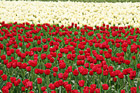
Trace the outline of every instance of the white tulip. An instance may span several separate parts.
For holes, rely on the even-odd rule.
[[[138,26],[139,23],[140,25],[140,12],[140,8],[138,7],[139,3],[95,3],[74,2],[69,2],[71,1],[65,2],[41,2],[37,1],[33,2],[29,1],[28,2],[24,1],[18,1],[20,2],[15,1],[11,2],[12,1],[1,1],[0,4],[0,8],[1,12],[0,13],[0,17],[2,21],[11,22],[16,20],[21,22],[18,23],[20,23],[24,21],[22,20],[32,22],[36,24],[39,22],[42,23],[47,22],[51,24],[59,24],[70,25],[72,21],[73,22],[76,23],[80,23],[79,25],[81,26],[85,24],[92,25],[96,23],[96,25],[102,25],[102,23],[108,24],[111,23],[111,25],[120,23],[119,24],[123,25],[128,23],[130,25]],[[60,22],[61,20],[61,24]]]

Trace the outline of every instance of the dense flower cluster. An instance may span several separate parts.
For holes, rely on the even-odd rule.
[[[6,22],[1,22],[0,31],[0,78],[0,82],[2,82],[1,91],[4,93],[14,93],[18,92],[39,93],[59,93],[57,92],[66,93],[102,93],[103,90],[107,93],[111,93],[113,91],[116,93],[129,93],[127,92],[135,93],[140,89],[139,76],[140,64],[139,60],[140,48],[140,29],[129,26],[120,27],[116,26],[111,26],[103,24],[102,26],[96,26],[95,29],[91,26],[85,25],[81,28],[73,23],[69,26],[65,28],[63,24],[59,27],[55,25],[51,26],[51,25],[47,23],[34,25],[27,22],[19,24],[16,22],[9,24],[4,23]]]
[[[33,1],[35,2],[27,1],[0,1],[0,21],[4,21],[7,23],[13,22],[17,21],[18,23],[27,22],[36,24],[41,23],[41,24],[46,23],[63,25],[67,26],[71,24],[71,22],[77,23],[80,26],[86,24],[90,26],[94,26],[97,25],[101,26],[103,23],[112,25],[112,27],[114,23],[117,27],[119,25],[122,26],[131,25],[135,27],[139,27],[140,21],[140,4],[138,3],[130,3],[132,2],[126,3],[95,3],[73,2],[69,2],[71,1],[65,2],[60,2],[62,1],[56,2],[45,2]]]

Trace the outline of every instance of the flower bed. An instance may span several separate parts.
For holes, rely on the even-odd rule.
[[[139,59],[140,39],[140,32],[139,28],[134,28],[130,26],[111,26],[103,24],[102,26],[96,26],[94,28],[85,24],[82,28],[73,23],[67,27],[62,26],[51,25],[47,23],[34,25],[27,22],[19,24],[16,22],[9,24],[2,22],[0,28],[0,64],[0,88],[3,93],[67,93],[127,93],[138,93],[140,84],[139,80],[140,73],[139,75],[140,64]]]
[[[51,25],[56,24],[68,26],[72,23],[71,22],[77,23],[80,26],[84,26],[82,25],[86,24],[90,26],[94,26],[96,25],[101,26],[103,23],[112,25],[112,27],[114,23],[117,27],[118,25],[121,26],[131,25],[134,27],[139,27],[140,21],[140,3],[130,3],[132,2],[126,3],[97,3],[89,2],[91,3],[77,2],[47,2],[33,1],[35,2],[27,1],[0,1],[0,21],[4,21],[3,20],[7,23],[11,23],[16,21],[19,23],[27,22],[36,24],[40,23],[41,24],[46,23],[50,23]]]

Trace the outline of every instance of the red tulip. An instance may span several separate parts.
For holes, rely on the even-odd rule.
[[[125,60],[125,64],[128,65],[130,64],[130,61],[129,60]]]
[[[85,82],[84,80],[79,80],[78,84],[79,84],[80,87],[83,87]]]
[[[9,90],[7,86],[3,86],[2,88],[2,92],[5,93],[9,93]]]
[[[52,64],[50,63],[45,63],[47,64],[43,64],[45,65],[47,69],[51,68]]]
[[[89,75],[93,76],[92,75],[94,74],[92,70],[90,72],[89,70]]]
[[[34,91],[30,91],[29,93],[34,93]]]
[[[123,79],[124,77],[123,73],[119,73],[118,76],[120,79]]]
[[[95,91],[95,93],[100,93],[100,89],[98,88],[96,88]]]
[[[31,67],[29,66],[27,66],[26,69],[29,73],[31,71]]]
[[[44,70],[44,73],[47,75],[51,74],[50,73],[50,71],[51,70],[48,69]]]
[[[113,81],[116,82],[117,80],[117,78],[115,77],[113,77]]]
[[[3,54],[1,57],[2,60],[5,60],[6,58],[5,54],[4,56]]]
[[[58,67],[54,67],[51,69],[55,72],[59,71],[58,70]]]
[[[131,93],[137,93],[137,87],[131,87],[130,91],[131,89]]]
[[[0,70],[0,77],[3,73],[3,70]]]
[[[138,63],[137,66],[138,69],[140,69],[140,63]]]
[[[72,85],[71,84],[67,84],[65,87],[66,91],[71,91]]]
[[[96,74],[101,74],[102,73],[102,69],[100,68],[98,68],[96,72],[98,73]]]
[[[102,84],[103,90],[108,90],[109,86],[106,84]]]
[[[3,74],[1,77],[3,81],[6,81],[7,79],[7,75]]]
[[[137,58],[134,56],[132,56],[132,59],[135,60]]]
[[[104,70],[103,73],[104,76],[107,76],[108,75],[108,71],[106,70]]]
[[[37,78],[37,83],[40,84],[42,83],[42,78]]]
[[[59,64],[59,68],[62,69],[64,69],[66,67],[66,63],[63,62]]]
[[[33,82],[29,81],[28,80],[25,84],[25,86],[26,88],[31,87],[33,86]]]
[[[53,90],[55,89],[55,85],[51,83],[50,82],[49,87],[52,91]]]
[[[57,89],[60,85],[59,86],[59,81],[56,81],[54,84]]]
[[[83,93],[89,93],[89,87],[87,86],[85,86],[83,90]]]
[[[44,92],[45,91],[47,87],[43,86],[42,88],[41,86],[41,91]]]
[[[125,93],[125,90],[121,90],[121,93]]]
[[[10,80],[13,84],[16,80],[16,78],[14,77],[10,77]]]
[[[21,91],[25,91],[25,87],[21,87]]]
[[[79,74],[78,70],[76,68],[73,72],[73,75],[76,76]]]
[[[50,92],[52,93],[56,93],[56,91],[54,90],[52,91]]]
[[[41,58],[42,60],[46,59],[46,54],[41,54]]]
[[[7,85],[9,90],[12,86],[12,83],[11,82],[7,82],[6,85],[6,87]]]

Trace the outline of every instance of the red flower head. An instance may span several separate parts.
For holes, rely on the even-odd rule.
[[[6,55],[2,55],[1,58],[3,60],[7,59],[6,58]]]
[[[89,63],[85,63],[84,66],[87,68],[89,68]]]
[[[92,32],[88,32],[88,36],[92,36],[94,33],[94,31],[90,31]]]
[[[100,68],[98,68],[96,72],[98,73],[96,74],[101,74],[102,73],[102,69]]]
[[[130,64],[130,60],[125,60],[125,64],[128,65]]]
[[[78,90],[75,89],[70,92],[72,93],[79,93]]]
[[[37,61],[35,60],[29,60],[28,63],[30,65],[33,67],[37,66]]]
[[[52,91],[50,92],[52,93],[56,93],[56,91],[54,90]]]
[[[48,47],[48,45],[43,45],[43,51],[47,51]]]
[[[103,73],[104,76],[107,76],[108,74],[108,70],[104,70]]]
[[[31,67],[29,66],[27,66],[26,69],[29,73],[31,71]]]
[[[1,76],[2,80],[5,81],[7,80],[7,74],[6,76],[5,74]]]
[[[67,79],[69,73],[68,72],[64,72],[63,77],[63,79]]]
[[[42,78],[37,78],[37,83],[40,84],[42,83]]]
[[[26,56],[26,54],[24,53],[23,54],[22,52],[21,57],[23,60]]]
[[[59,81],[56,81],[54,84],[57,89],[60,85],[59,86]]]
[[[42,42],[45,43],[46,43],[46,39],[42,39]]]
[[[75,76],[77,76],[79,73],[77,69],[74,69],[73,74]]]
[[[54,67],[51,69],[55,72],[58,72],[58,67]]]
[[[2,92],[5,93],[9,93],[9,91],[8,86],[3,86],[2,88]]]
[[[132,56],[132,59],[135,60],[137,58],[134,56]]]
[[[7,56],[11,56],[11,52],[9,51],[7,51]]]
[[[116,82],[117,80],[117,78],[115,77],[113,77],[113,81]]]
[[[138,63],[137,66],[138,69],[140,69],[140,63]]]
[[[34,91],[30,91],[29,93],[34,93]]]
[[[25,91],[25,87],[21,87],[21,91]]]
[[[63,84],[63,80],[60,80],[58,81],[60,86],[64,85]]]
[[[41,54],[41,58],[42,60],[46,59],[47,55],[45,54]]]
[[[121,90],[121,93],[125,93],[125,90]]]
[[[76,30],[74,33],[75,36],[79,34],[78,33]]]
[[[34,70],[35,74],[39,74],[40,70],[40,69],[35,68],[37,69]]]
[[[19,81],[14,81],[14,86],[18,86],[19,85]]]
[[[6,87],[7,85],[9,90],[12,86],[12,83],[11,82],[7,82],[6,85]]]
[[[124,77],[123,73],[122,72],[118,74],[118,77],[121,79],[125,78]]]
[[[108,67],[109,72],[112,72],[113,71],[113,67],[111,66]]]
[[[49,69],[45,69],[47,70],[44,70],[45,75],[49,75],[50,74],[50,70]]]
[[[44,72],[43,68],[42,70],[41,68],[39,71],[40,74],[43,74]]]
[[[55,89],[55,85],[51,83],[50,82],[49,87],[52,91],[53,90]]]
[[[63,73],[59,73],[58,76],[59,79],[63,78]]]
[[[87,86],[85,86],[83,90],[83,93],[89,93],[89,87]]]
[[[65,62],[61,62],[59,65],[60,70],[61,69],[64,69],[66,67],[66,63]]]
[[[137,93],[137,87],[131,87],[130,91],[131,89],[131,93]]]
[[[3,73],[3,70],[0,70],[0,77]]]
[[[87,75],[88,73],[88,69],[82,69],[84,70],[80,73],[83,75]]]
[[[96,88],[95,91],[95,93],[100,93],[100,89],[98,88]]]
[[[52,67],[52,64],[51,63],[47,63],[43,65],[47,66],[45,67],[48,69]]]
[[[45,91],[47,87],[43,86],[42,88],[41,86],[41,91],[44,92]]]
[[[85,82],[84,80],[79,80],[78,84],[79,84],[80,87],[83,87]]]
[[[25,84],[25,86],[26,88],[31,87],[33,86],[33,82],[29,81],[28,80]]]
[[[10,77],[10,80],[13,84],[14,82],[15,80],[16,82],[16,78],[14,77]]]
[[[71,91],[72,85],[71,84],[67,84],[65,87],[66,91]]]
[[[90,72],[89,70],[89,75],[93,76],[92,75],[94,74],[92,70]]]
[[[102,84],[103,90],[108,90],[109,86],[106,84]]]

